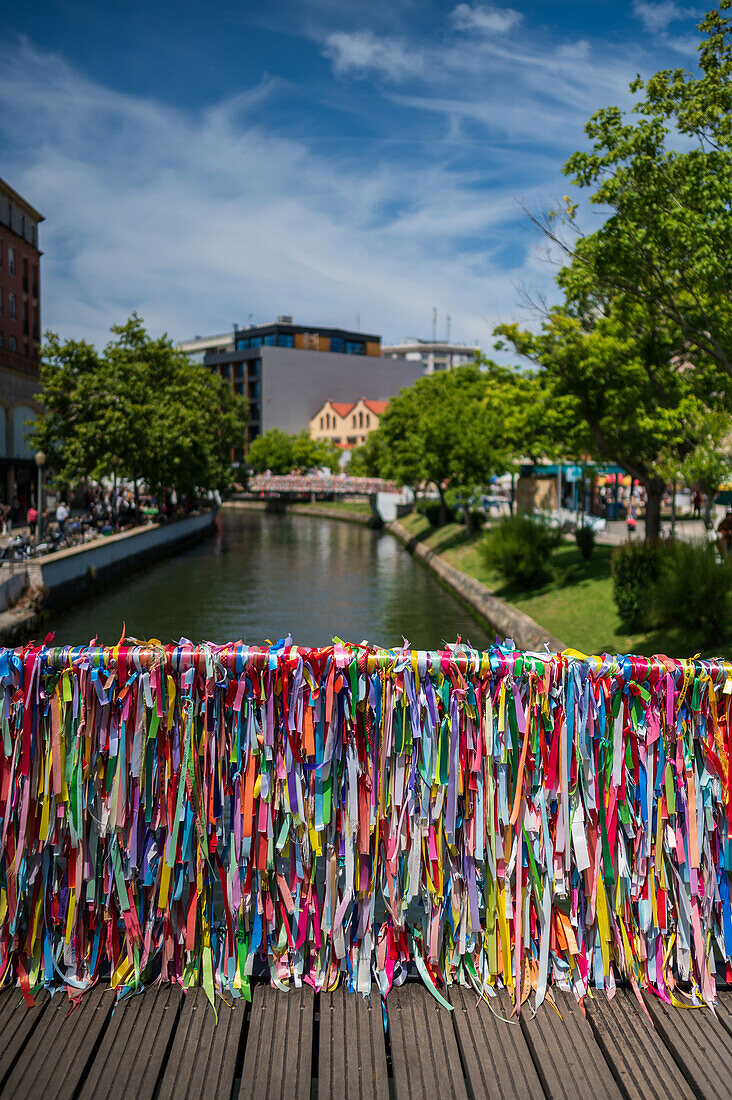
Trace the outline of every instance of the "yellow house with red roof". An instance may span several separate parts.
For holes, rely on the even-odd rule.
[[[329,440],[343,449],[351,449],[363,443],[368,435],[378,427],[381,416],[390,403],[386,400],[374,401],[362,397],[353,403],[326,401],[310,421],[310,437],[317,440]]]

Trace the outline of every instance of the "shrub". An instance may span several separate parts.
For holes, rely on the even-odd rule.
[[[575,535],[576,543],[584,560],[588,560],[591,558],[595,544],[595,532],[593,528],[584,524],[576,528]]]
[[[440,518],[441,506],[439,500],[428,500],[424,502],[422,510],[431,527],[440,527]],[[455,516],[454,509],[448,505],[446,509],[446,515],[445,522],[450,523],[454,521]]]
[[[613,597],[623,625],[629,629],[644,629],[650,626],[650,617],[653,589],[658,579],[660,567],[660,549],[655,545],[643,543],[628,543],[618,547],[613,554],[611,568],[613,583]]]
[[[559,532],[524,515],[504,516],[491,530],[483,545],[483,554],[488,567],[495,570],[507,581],[528,588],[541,584],[549,578],[551,553],[561,540]]]
[[[682,542],[674,542],[664,547],[660,553],[660,569],[651,596],[651,611],[654,624],[663,627],[680,628],[696,638],[702,646],[716,643],[724,639],[729,630],[732,608],[732,563],[728,555],[720,562],[714,545],[707,542],[693,544]]]

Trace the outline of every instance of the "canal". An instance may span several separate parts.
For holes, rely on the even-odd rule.
[[[51,614],[49,629],[56,631],[55,644],[87,644],[95,635],[100,643],[116,645],[125,623],[127,636],[145,640],[156,638],[165,643],[185,638],[219,643],[241,639],[250,645],[291,635],[297,644],[327,645],[335,635],[345,641],[370,643],[390,648],[406,640],[415,648],[436,649],[460,636],[478,649],[488,645],[489,635],[469,614],[393,537],[358,525],[300,515],[225,510],[220,513],[216,535],[175,556],[120,579],[72,607]]]

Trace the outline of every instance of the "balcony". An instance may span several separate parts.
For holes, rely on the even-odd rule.
[[[0,369],[6,367],[20,372],[28,376],[36,378],[40,378],[40,362],[38,356],[26,356],[18,352],[15,352],[6,347],[0,347]]]

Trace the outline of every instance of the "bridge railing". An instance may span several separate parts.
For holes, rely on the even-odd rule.
[[[362,495],[370,495],[382,492],[397,492],[397,487],[395,483],[383,479],[341,476],[330,477],[319,475],[262,475],[253,475],[249,480],[249,487],[252,492],[268,494]]]
[[[466,979],[482,996],[505,984],[519,1007],[527,994],[540,1003],[552,981],[571,986],[580,998],[591,983],[612,993],[619,975],[678,1004],[680,982],[691,982],[692,996],[712,1003],[718,969],[732,966],[730,742],[732,738],[732,664],[725,660],[519,652],[506,645],[479,652],[457,645],[444,651],[380,650],[340,643],[312,650],[283,641],[271,646],[130,644],[111,647],[29,647],[0,651],[0,975],[16,974],[28,1000],[39,983],[82,992],[107,965],[118,989],[142,986],[156,974],[237,996],[247,993],[255,960],[267,960],[273,982],[330,987],[340,972],[355,991],[368,992],[374,980],[384,996],[411,962],[440,1001],[449,982]]]

